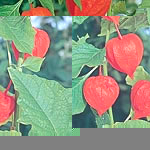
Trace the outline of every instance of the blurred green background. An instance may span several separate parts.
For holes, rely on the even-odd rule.
[[[108,71],[109,75],[113,77],[119,84],[120,88],[120,94],[116,102],[113,106],[114,120],[117,121],[124,121],[128,115],[129,114],[130,104],[130,91],[131,87],[127,85],[126,84],[125,79],[126,75],[115,70],[109,65],[108,66]],[[86,20],[85,20],[83,24],[79,25],[75,23],[73,23],[72,31],[73,35],[73,40],[77,41],[77,36],[81,37],[86,35],[87,33],[89,34],[89,38],[87,39],[87,43],[93,44],[95,47],[99,48],[103,48],[105,44],[105,36],[99,37],[98,38],[98,34],[100,34],[101,29],[100,25],[101,17],[90,17]],[[73,116],[73,127],[76,128],[92,128],[96,127],[95,120],[95,118],[88,105],[87,106],[83,113],[79,114]],[[146,71],[150,73],[150,49],[149,45],[150,41],[150,28],[141,28],[135,33],[138,34],[143,41],[144,45],[144,56],[142,61],[141,64],[145,69]],[[81,76],[85,74],[91,70],[92,69],[88,67],[84,67],[81,72],[80,76]],[[110,34],[110,38],[118,36],[117,35],[117,33]],[[121,34],[125,34],[129,32],[126,30],[121,30]],[[98,74],[98,70],[95,70],[92,75],[96,75]]]
[[[46,55],[46,58],[43,63],[40,72],[36,73],[39,76],[45,78],[49,80],[53,80],[57,81],[65,87],[67,88],[72,86],[72,18],[68,16],[69,17],[62,17],[56,16],[58,17],[31,17],[31,21],[33,26],[46,31],[49,35],[51,42],[49,49]],[[7,70],[8,64],[7,54],[6,43],[3,38],[0,37],[0,86],[1,86],[6,88],[9,81],[9,78]],[[25,136],[26,135],[27,131],[26,129],[30,129],[30,126],[22,126],[22,134],[23,132]],[[11,52],[12,58],[14,63],[16,63],[11,47],[11,41],[9,41],[9,45]],[[24,69],[24,73],[25,72],[29,74],[36,74],[32,72]],[[1,129],[7,129],[10,125],[8,122],[7,126],[4,126],[0,128]],[[13,92],[13,87],[11,87],[11,92]]]

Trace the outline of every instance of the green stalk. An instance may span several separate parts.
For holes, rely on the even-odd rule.
[[[98,66],[97,66],[95,67],[91,70],[91,71],[86,74],[84,78],[86,79],[87,78],[96,70]]]
[[[6,41],[7,50],[8,56],[8,64],[10,67],[12,63],[11,58],[11,54],[9,48],[9,43],[10,42]]]
[[[15,92],[16,106],[16,108],[14,114],[13,122],[14,130],[15,128],[18,132],[19,130],[19,123],[17,121],[19,118],[19,104],[18,106],[17,102],[19,95],[19,94],[16,90]],[[17,65],[19,71],[22,71],[22,69],[20,68],[24,60],[24,54],[22,53],[21,52],[18,60]]]
[[[20,55],[17,63],[17,67],[21,67],[22,64],[24,60],[24,53],[20,53]]]
[[[16,106],[16,108],[14,114],[14,119],[13,117],[14,121],[13,119],[13,124],[14,130],[15,128],[18,132],[19,130],[19,123],[17,121],[19,118],[19,105],[17,103],[18,98],[19,94],[16,90],[15,92]]]
[[[127,122],[131,117],[132,119],[133,113],[133,111],[131,106],[130,112],[128,116],[124,122],[124,123]]]
[[[114,126],[114,120],[113,116],[112,107],[110,107],[108,111],[109,111],[109,113],[111,124],[111,128],[115,127]],[[108,22],[107,27],[106,37],[105,44],[108,42],[110,34],[110,22]],[[108,76],[107,63],[107,61],[105,61],[103,65],[103,74],[104,76]]]
[[[11,55],[9,47],[9,43],[10,42],[6,41],[7,52],[8,56],[8,66],[9,68],[12,64]],[[12,119],[12,124],[10,128],[10,130],[14,130],[14,114],[13,112]],[[6,93],[7,93],[10,87],[7,89],[6,88]],[[11,80],[10,79],[10,81],[11,81]]]
[[[107,13],[107,16],[112,16],[112,3],[111,1],[110,7]]]

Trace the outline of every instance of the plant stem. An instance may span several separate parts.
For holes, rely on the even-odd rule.
[[[9,43],[10,42],[6,41],[6,44],[8,56],[8,65],[10,68],[11,64],[12,66],[11,55],[9,47]],[[6,95],[9,90],[12,84],[12,80],[10,79],[9,83],[5,91],[4,92]],[[14,130],[14,114],[13,112],[12,119],[12,124],[10,128],[12,130]]]
[[[91,71],[86,74],[84,78],[86,79],[87,78],[96,70],[98,66],[97,66],[95,67],[91,70]]]
[[[10,42],[6,41],[7,50],[8,56],[8,66],[10,67],[12,63],[11,58],[11,54],[9,48],[9,43]],[[12,84],[12,81],[10,80],[8,85],[4,93],[5,93],[6,95],[9,90]]]
[[[131,107],[130,112],[128,116],[124,122],[124,123],[128,121],[133,115],[133,111]]]
[[[21,52],[17,63],[17,67],[21,67],[22,64],[24,60],[24,54],[22,53]]]
[[[7,87],[4,92],[6,94],[7,94],[12,84],[12,80],[10,80]]]
[[[113,128],[114,124],[114,120],[113,116],[112,107],[110,107],[108,111],[109,113],[111,124],[111,128]],[[103,65],[103,74],[104,76],[108,76],[107,65],[107,61],[105,61]]]
[[[112,108],[111,106],[108,111],[109,111],[110,118],[111,124],[111,128],[115,127],[114,126],[114,121]]]
[[[19,118],[19,104],[18,106],[17,102],[19,95],[19,94],[16,90],[15,92],[16,106],[14,114],[13,123],[12,122],[14,129],[17,129],[15,130],[19,131],[19,123],[17,121]],[[17,65],[19,71],[22,71],[22,69],[20,69],[21,66],[24,60],[24,54],[22,53],[21,52],[18,60]]]
[[[115,27],[118,34],[118,37],[121,41],[122,37],[122,36],[118,28],[118,26],[119,25],[115,24]]]
[[[107,63],[106,59],[103,65],[103,74],[104,76],[108,76]]]
[[[124,123],[128,121],[131,117],[131,114],[129,114],[125,121],[124,122]]]
[[[110,107],[108,111],[109,111],[109,113],[111,124],[111,128],[113,128],[114,124],[114,120],[113,116],[112,107]],[[109,39],[110,33],[110,22],[108,22],[107,27],[106,37],[105,44],[106,44]],[[103,65],[103,74],[104,76],[108,76],[107,63],[107,61],[105,61]]]
[[[9,43],[10,42],[6,41],[7,50],[8,56],[8,64],[10,67],[12,63],[11,58],[11,54],[9,48]]]
[[[110,36],[110,26],[111,22],[108,21],[107,24],[107,29],[106,34],[105,45],[108,41]]]
[[[102,68],[103,67],[99,66],[99,76],[103,75],[102,74]]]
[[[111,1],[110,7],[107,13],[107,16],[112,16],[112,3]]]
[[[15,92],[16,106],[14,114],[14,118],[12,119],[14,119],[12,125],[13,123],[14,130],[15,128],[18,132],[19,130],[19,123],[17,121],[19,118],[19,105],[17,104],[18,96],[19,96],[17,91],[15,91]]]

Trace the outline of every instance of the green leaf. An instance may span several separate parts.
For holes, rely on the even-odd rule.
[[[73,128],[70,130],[69,129],[67,134],[66,132],[66,136],[80,136],[80,128]]]
[[[112,7],[113,15],[124,14],[126,13],[126,6],[125,1],[120,1],[116,3],[114,3],[114,5]]]
[[[72,16],[72,22],[74,23],[75,22],[79,24],[81,24],[90,16]]]
[[[150,24],[150,8],[145,9],[147,10],[147,16],[149,24]]]
[[[138,7],[141,8],[150,8],[150,1],[148,0],[142,0],[142,2],[140,6]]]
[[[14,130],[10,131],[0,131],[0,136],[21,136],[21,133],[16,131],[12,131]]]
[[[80,136],[80,128],[73,128],[72,131],[72,135],[70,136]]]
[[[72,46],[72,77],[75,78],[78,76],[82,68],[86,65],[90,67],[98,66],[99,65],[103,63],[104,58],[105,54],[105,50],[103,49],[99,49],[90,44],[86,43],[86,40],[88,36],[86,34],[86,36],[81,38],[78,42],[73,42],[74,44]]]
[[[4,88],[3,88],[0,84],[0,91],[4,91],[6,89]]]
[[[120,17],[120,22],[119,29],[126,29],[130,32],[136,32],[139,28],[144,27],[149,27],[150,25],[148,21],[147,15],[144,13],[140,14],[138,14],[135,16],[129,17],[131,16],[124,17]],[[101,23],[101,27],[103,27],[101,31],[101,34],[98,36],[106,36],[107,24],[108,21],[104,19],[102,19]],[[113,23],[111,23],[110,28],[110,34],[116,32],[116,31],[115,27]]]
[[[4,38],[6,40],[13,40],[17,49],[21,52],[26,53],[30,53],[31,55],[34,44],[34,39],[35,33],[34,29],[33,29],[31,24],[30,19],[29,17],[15,16],[10,16],[6,17],[0,17],[0,36]]]
[[[109,125],[110,123],[110,118],[108,113],[107,112],[105,113],[101,116],[98,116],[98,115],[95,117],[97,126],[97,128],[104,128],[104,124],[105,126],[106,124]]]
[[[54,15],[54,10],[53,1],[52,0],[39,0],[42,6],[49,9],[54,16],[55,14]]]
[[[0,91],[2,91],[2,92],[6,90],[6,88],[5,88],[0,85]],[[12,93],[8,91],[8,93],[7,94],[11,96],[14,96],[14,94],[12,94]]]
[[[82,92],[83,84],[86,79],[85,77],[78,77],[80,78],[76,78],[72,80],[72,113],[73,115],[78,114],[84,111],[84,110],[86,106],[85,100],[84,100]]]
[[[83,85],[85,81],[97,67],[93,68],[90,72],[85,75],[81,77],[75,78],[72,80],[72,113],[73,115],[78,114],[83,112],[86,106],[86,103],[84,98],[83,95],[82,88],[83,90]]]
[[[130,120],[124,123],[122,122],[119,122],[115,123],[114,128],[150,128],[150,123],[146,121],[142,120]]]
[[[61,5],[62,4],[64,0],[58,0],[59,4]]]
[[[0,6],[0,16],[20,16],[19,9],[23,1],[24,0],[20,0],[19,2],[14,5],[8,5]]]
[[[102,126],[104,127],[102,128],[111,128],[111,125],[106,124]]]
[[[39,77],[35,75],[30,75],[22,73],[13,68],[9,68],[8,70],[11,78],[13,82],[15,88],[19,93],[18,105],[21,107],[22,111],[21,115],[18,121],[21,123],[26,124],[30,124],[32,125],[32,129],[30,131],[29,135],[32,136],[66,136],[72,129],[72,108],[71,110],[72,102],[72,90],[68,88],[67,90],[58,83],[59,82],[44,79]]]
[[[134,74],[134,79],[132,80],[129,76],[125,77],[127,78],[125,79],[127,84],[133,86],[137,81],[142,80],[146,80],[150,81],[150,75],[146,72],[142,66],[138,66]]]
[[[29,3],[32,3],[36,0],[28,0]]]
[[[31,56],[32,57],[28,57],[24,62],[22,66],[34,72],[39,72],[42,64],[45,58],[43,58]]]
[[[82,9],[82,7],[81,0],[74,0],[74,1],[76,4],[80,9],[81,11]]]
[[[137,14],[138,5],[134,2],[126,2],[126,6],[127,10],[126,15],[131,16],[135,15],[136,12]]]
[[[12,1],[8,0],[1,0],[0,2],[0,6],[3,6],[7,4],[8,5],[12,5],[18,2],[18,0],[10,0]]]
[[[105,128],[107,124],[109,127],[110,123],[110,118],[108,113],[106,112],[101,116],[98,115],[96,110],[92,108],[91,109],[95,117],[97,128]]]

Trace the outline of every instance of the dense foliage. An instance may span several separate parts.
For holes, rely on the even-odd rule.
[[[73,126],[74,127],[86,128],[91,127],[96,127],[100,128],[105,127],[110,127],[110,119],[109,113],[105,112],[102,116],[98,116],[94,109],[93,109],[86,104],[85,98],[83,94],[83,86],[86,80],[91,76],[98,76],[99,69],[97,67],[104,64],[105,60],[104,55],[105,57],[105,42],[108,32],[110,36],[109,39],[111,39],[118,36],[114,26],[113,22],[109,23],[110,27],[108,29],[108,21],[100,17],[73,17],[73,32],[72,30],[73,36],[73,58],[72,62],[73,72],[72,76],[73,80]],[[134,78],[132,79],[127,75],[116,70],[108,63],[107,67],[108,71],[108,75],[112,77],[116,80],[119,85],[120,89],[120,93],[118,98],[112,108],[113,112],[114,120],[116,128],[150,127],[149,121],[145,122],[146,118],[142,118],[142,120],[129,120],[133,114],[130,112],[131,104],[131,100],[130,96],[132,87],[137,81],[141,80],[145,80],[150,81],[150,69],[149,71],[150,65],[150,51],[149,47],[150,27],[149,16],[148,12],[143,14],[138,14],[132,17],[121,17],[119,24],[119,29],[122,35],[127,35],[132,32],[132,33],[136,34],[141,38],[144,45],[144,55],[142,61],[134,74]],[[129,118],[127,118],[129,114],[132,114]],[[96,93],[95,98],[98,96]],[[128,119],[127,123],[125,120]],[[125,121],[126,123],[122,123]]]
[[[27,15],[39,15],[45,15],[45,17],[47,13],[42,13],[42,9],[40,9],[37,7],[42,7],[49,10],[51,15],[60,16],[66,16],[70,15],[75,16],[98,16],[105,15],[106,13],[110,16],[117,15],[130,16],[134,15],[138,13],[143,13],[147,11],[148,10],[145,9],[150,8],[150,5],[149,0],[108,0],[110,1],[102,0],[95,1],[77,0],[29,0],[1,0],[0,3],[0,8],[1,16],[17,16],[21,15],[24,11],[29,11],[30,9],[30,4],[32,3],[34,8],[38,8],[34,13],[24,13]]]
[[[0,91],[4,92],[11,78],[13,85],[7,94],[15,97],[17,104],[13,115],[5,122],[1,121],[0,131],[0,135],[13,135],[11,136],[19,135],[42,136],[55,136],[78,135],[79,131],[72,129],[71,105],[72,101],[72,94],[71,90],[72,82],[71,76],[72,66],[71,67],[72,57],[71,41],[72,37],[72,21],[71,17],[0,17],[0,37],[0,50]],[[47,51],[47,47],[45,50],[43,48],[46,44],[43,46],[43,42],[46,42],[42,37],[45,32],[47,33],[45,38],[50,38],[49,48],[44,59],[37,56],[38,50],[43,51],[41,50]],[[15,59],[13,50],[11,46],[12,41],[13,41],[20,54],[18,59]],[[38,38],[37,43],[35,42],[33,56],[26,55],[26,58],[23,62],[24,55],[21,54],[27,53],[31,54],[33,48],[34,38]],[[9,103],[8,98],[7,98],[1,94],[0,100],[2,104],[6,99]],[[34,34],[35,31],[33,27],[35,27],[43,34]],[[45,54],[40,54],[42,58]],[[19,62],[17,64],[16,60]],[[1,107],[5,105],[0,105]],[[39,47],[35,47],[37,45]]]

